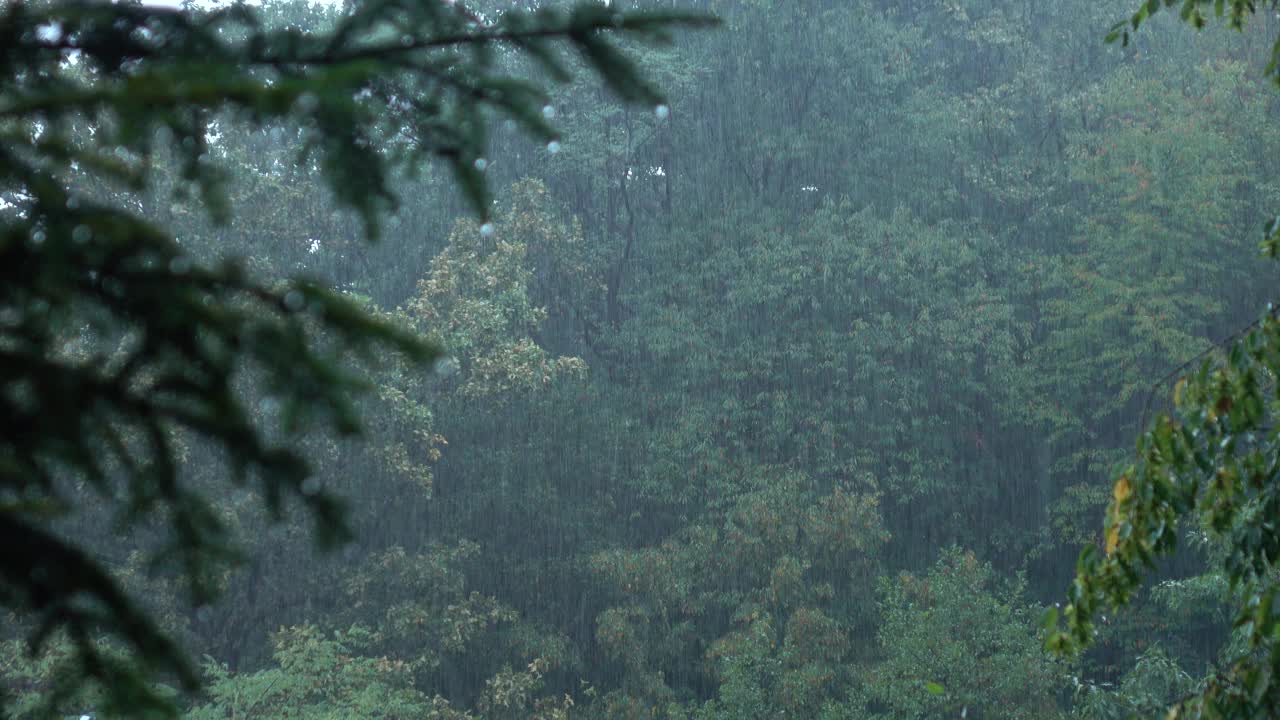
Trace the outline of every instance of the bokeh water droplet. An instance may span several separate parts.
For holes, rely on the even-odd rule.
[[[313,93],[308,92],[300,95],[296,101],[296,105],[299,111],[305,113],[313,112],[319,106],[319,98]]]
[[[283,300],[285,307],[289,310],[295,312],[302,310],[306,304],[306,299],[304,295],[301,291],[295,289],[289,291],[285,296]]]
[[[543,107],[541,111],[544,118],[549,120],[555,117],[556,112],[554,107],[548,104]]]
[[[547,145],[547,151],[552,154],[558,153],[561,149],[561,143],[556,140],[551,140]]]
[[[484,172],[488,165],[488,161],[484,158],[477,158],[474,162],[474,166],[477,171]]]
[[[670,110],[669,106],[665,104],[660,104],[655,107],[655,116],[660,120],[665,119],[669,116]]]
[[[479,230],[481,235],[486,237],[492,235],[494,231],[494,225],[490,222],[486,222],[481,225]]]

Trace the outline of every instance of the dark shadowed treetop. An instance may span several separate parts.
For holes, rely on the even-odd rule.
[[[215,222],[231,219],[222,170],[208,152],[213,123],[294,124],[303,130],[297,161],[319,168],[337,202],[359,214],[371,239],[378,235],[378,217],[396,205],[390,173],[443,159],[475,211],[486,216],[489,204],[483,175],[487,128],[494,117],[506,116],[546,143],[557,136],[544,84],[511,75],[497,59],[522,54],[549,80],[569,79],[561,49],[574,49],[622,100],[657,105],[663,97],[612,40],[619,35],[666,43],[674,27],[709,25],[704,16],[667,12],[618,12],[598,3],[485,16],[446,0],[374,0],[351,3],[330,28],[270,27],[245,5],[205,12],[94,2],[6,3],[0,17],[0,474],[0,601],[33,624],[35,649],[54,634],[65,634],[77,649],[66,690],[91,677],[108,689],[104,713],[171,712],[172,707],[151,684],[168,671],[188,690],[198,677],[177,647],[127,598],[89,551],[52,529],[55,520],[72,514],[88,489],[124,528],[158,517],[168,535],[154,562],[181,568],[196,604],[210,600],[219,563],[234,556],[228,531],[210,501],[183,482],[179,459],[184,438],[202,438],[224,448],[234,483],[253,483],[273,516],[294,500],[310,510],[322,545],[342,540],[347,531],[340,504],[308,483],[309,465],[286,441],[317,425],[348,435],[359,431],[353,397],[367,385],[350,368],[389,349],[426,363],[438,353],[416,335],[369,315],[341,293],[304,278],[264,284],[233,263],[207,267],[193,261],[167,230],[139,214],[128,197],[148,191],[157,164],[172,160],[181,171],[180,193],[195,192]],[[246,382],[267,394],[279,426],[259,427],[243,401]],[[82,190],[90,183],[120,188],[116,196]]]

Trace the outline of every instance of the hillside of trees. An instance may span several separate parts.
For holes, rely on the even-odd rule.
[[[1045,613],[1064,601],[1083,546],[1113,552],[1102,523],[1138,437],[1175,397],[1169,374],[1256,320],[1275,298],[1276,267],[1257,252],[1265,224],[1280,208],[1280,93],[1266,72],[1280,20],[1267,8],[1237,31],[1217,22],[1197,32],[1171,12],[1156,15],[1125,44],[1103,42],[1107,29],[1135,10],[1130,0],[801,0],[671,0],[660,7],[717,15],[718,29],[678,28],[669,47],[619,40],[663,95],[661,105],[624,98],[568,53],[574,80],[556,85],[541,114],[556,130],[545,138],[494,114],[485,155],[468,161],[493,195],[478,197],[447,162],[389,176],[399,207],[380,207],[380,238],[367,243],[365,207],[331,191],[333,170],[318,158],[294,162],[310,130],[282,119],[251,125],[232,112],[212,116],[205,153],[222,168],[230,223],[210,217],[178,153],[158,154],[145,191],[73,175],[71,182],[103,204],[125,207],[171,233],[196,268],[237,258],[255,283],[313,277],[386,327],[410,332],[441,354],[426,366],[389,352],[361,365],[363,437],[289,424],[260,377],[237,377],[250,419],[314,468],[276,519],[250,487],[226,483],[236,461],[202,438],[174,431],[179,478],[209,502],[239,549],[204,577],[217,601],[192,603],[185,565],[151,560],[171,539],[162,521],[140,520],[126,533],[86,482],[70,488],[81,509],[51,526],[87,549],[189,657],[198,658],[199,690],[175,695],[183,719],[343,718],[711,720],[1111,719],[1152,715],[1204,688],[1244,647],[1235,622],[1241,587],[1215,569],[1226,551],[1207,528],[1187,522],[1125,611],[1099,610],[1087,649],[1073,656],[1046,651]],[[75,683],[76,638],[56,632],[30,655],[31,619],[12,612],[0,627],[0,689],[12,718],[38,718],[51,694],[65,716],[98,710],[105,688]],[[270,26],[320,29],[336,23],[341,7],[269,0],[259,9]],[[351,539],[317,553],[310,495],[341,500]],[[124,340],[99,327],[61,326],[60,351],[87,358]],[[499,54],[512,74],[544,75],[527,56]],[[314,342],[341,345],[343,335],[320,328]],[[470,3],[477,13],[513,3]]]

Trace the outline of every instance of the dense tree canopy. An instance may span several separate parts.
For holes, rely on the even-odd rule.
[[[198,665],[202,690],[172,698],[190,718],[341,717],[719,719],[738,718],[1128,718],[1190,699],[1187,710],[1264,711],[1272,701],[1275,337],[1274,276],[1255,242],[1280,208],[1280,99],[1268,70],[1277,31],[1273,4],[1191,2],[1145,3],[1124,44],[1103,37],[1133,2],[616,0],[571,11],[531,2],[426,3],[332,6],[283,1],[207,14],[121,7],[128,18],[158,14],[114,65],[69,46],[103,34],[124,42],[137,30],[100,25],[36,3],[5,11],[35,23],[23,44],[1,43],[19,100],[2,156],[65,196],[43,201],[18,173],[4,176],[5,284],[0,349],[81,372],[4,383],[3,439],[13,478],[48,477],[48,484],[0,495],[0,510],[91,559],[121,600]],[[24,644],[40,618],[15,612],[0,635],[0,686],[15,717],[109,709],[102,684],[70,685],[86,647],[108,661],[130,656],[97,602],[53,592],[60,612],[88,613],[83,636],[54,629],[31,655]],[[136,75],[175,53],[192,61],[129,136],[122,104]],[[74,401],[79,376],[167,414],[153,424]],[[716,14],[724,28],[653,45],[656,12]],[[315,555],[307,503],[340,514],[349,542]],[[210,431],[226,431],[307,472],[283,476]],[[192,515],[212,552],[239,538],[236,556],[177,554]],[[94,275],[54,272],[48,256],[97,262]],[[55,119],[40,104],[68,97],[89,105]],[[114,255],[127,237],[155,240],[133,261]],[[205,42],[197,51],[155,41],[161,30]],[[192,76],[190,66],[253,59],[250,65]],[[144,688],[167,698],[178,677],[159,674]],[[59,442],[43,448],[24,441],[35,428]],[[381,51],[396,71],[366,63]],[[219,597],[191,605],[192,589]]]

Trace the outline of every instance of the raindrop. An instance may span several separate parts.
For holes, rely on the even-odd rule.
[[[477,158],[474,162],[474,166],[477,171],[481,172],[485,171],[488,165],[488,161],[484,158]]]
[[[93,234],[91,229],[85,224],[75,226],[72,233],[72,239],[75,244],[82,245],[88,243],[92,238]]]
[[[296,312],[302,310],[306,304],[306,299],[301,291],[295,289],[289,291],[284,297],[283,302],[286,308],[291,311]]]
[[[559,152],[561,148],[561,143],[556,140],[551,140],[547,145],[547,151],[552,154],[555,154]]]
[[[302,493],[309,496],[317,494],[320,490],[322,486],[321,480],[316,476],[310,476],[303,481],[300,488]]]
[[[545,119],[549,120],[555,117],[556,112],[554,107],[548,104],[543,107],[541,112]]]
[[[413,45],[416,39],[410,34],[405,34],[400,38],[401,45],[405,47],[409,47]]]
[[[261,400],[259,404],[259,412],[266,416],[271,416],[275,415],[279,407],[279,401],[274,398],[268,397]]]
[[[654,108],[655,116],[660,120],[666,119],[669,116],[670,110],[669,106],[665,104],[659,104]]]
[[[47,238],[46,233],[42,230],[37,230],[32,233],[30,240],[31,245],[35,246],[39,246],[43,244]]]
[[[190,271],[192,267],[192,262],[187,256],[179,256],[172,259],[169,264],[169,268],[172,273],[178,275],[183,275]]]
[[[486,222],[480,226],[480,234],[487,237],[493,234],[494,230],[494,225],[490,222]]]

